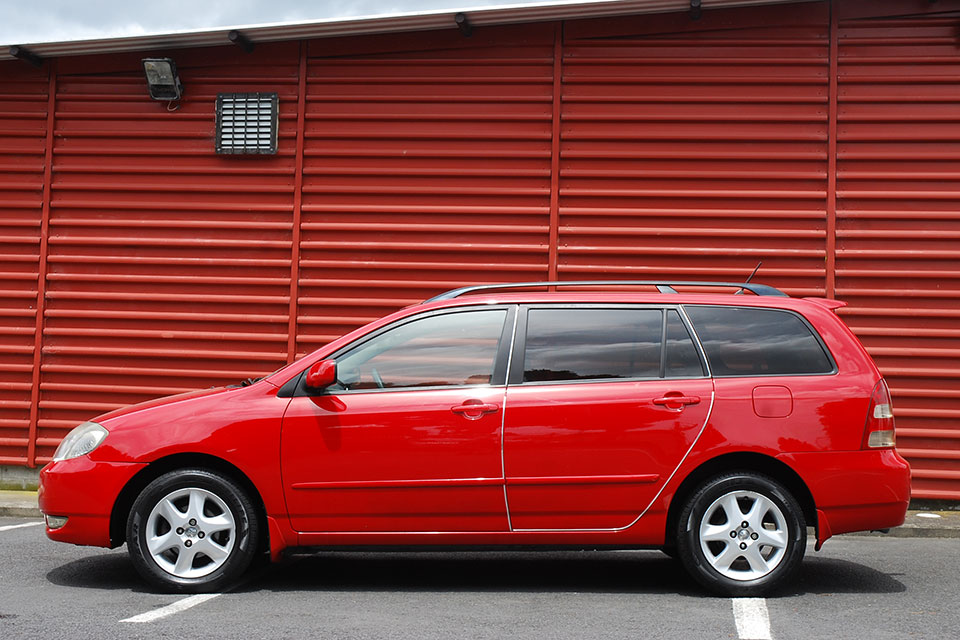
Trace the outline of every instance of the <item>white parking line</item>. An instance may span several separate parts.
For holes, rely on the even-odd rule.
[[[771,634],[768,610],[764,598],[733,598],[732,606],[739,638],[743,640],[771,640]]]
[[[39,526],[43,524],[41,520],[40,522],[33,522],[15,525],[11,525],[5,526],[0,527],[0,532],[4,532],[10,530],[21,528]]]
[[[138,623],[151,622],[186,610],[222,595],[222,593],[215,593],[211,594],[199,594],[188,597],[161,608],[125,619],[119,621],[121,622]]]
[[[119,622],[142,623],[150,622],[176,614],[235,590],[262,576],[270,567],[264,567],[259,570],[248,574],[242,579],[220,593],[200,594],[184,598],[164,607],[145,613],[121,620]]]

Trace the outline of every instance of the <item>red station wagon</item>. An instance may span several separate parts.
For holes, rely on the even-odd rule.
[[[113,548],[126,542],[133,563],[146,580],[165,591],[218,591],[236,582],[259,553],[274,558],[295,547],[488,547],[660,549],[678,557],[694,578],[710,590],[731,595],[760,595],[792,575],[805,553],[808,526],[815,527],[817,550],[831,535],[901,525],[910,497],[909,466],[895,450],[894,423],[887,385],[857,339],[834,313],[844,303],[818,298],[794,299],[764,284],[564,282],[477,286],[452,291],[380,319],[251,384],[187,393],[114,411],[74,428],[41,473],[40,504],[51,540]],[[611,288],[624,285],[655,285],[656,291]]]

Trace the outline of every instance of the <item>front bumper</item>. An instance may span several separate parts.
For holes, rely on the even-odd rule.
[[[785,454],[778,457],[798,472],[807,482],[818,512],[818,548],[830,536],[844,533],[892,528],[903,524],[910,499],[910,466],[893,448],[859,451]]]
[[[67,517],[66,525],[55,529],[46,528],[46,535],[53,540],[82,545],[110,547],[110,523],[111,513],[121,491],[134,475],[147,465],[139,463],[98,462],[85,455],[77,458],[49,463],[41,470],[38,497],[40,509],[45,515]]]

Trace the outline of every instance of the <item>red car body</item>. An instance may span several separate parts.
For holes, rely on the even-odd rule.
[[[110,433],[100,446],[84,456],[49,463],[41,472],[40,505],[44,514],[67,517],[65,525],[46,531],[52,540],[107,547],[122,545],[130,505],[149,480],[180,466],[207,466],[235,478],[252,495],[262,513],[268,549],[275,559],[288,547],[354,545],[508,545],[670,547],[681,504],[701,479],[732,469],[749,469],[774,477],[792,492],[817,532],[818,545],[839,533],[894,527],[902,523],[910,497],[909,467],[893,447],[865,447],[865,424],[873,390],[882,378],[873,362],[836,314],[832,301],[744,295],[734,299],[738,308],[760,307],[797,313],[815,330],[837,365],[833,373],[818,375],[603,381],[591,384],[492,385],[291,396],[280,391],[312,366],[385,327],[411,317],[447,309],[549,305],[731,305],[730,295],[582,292],[486,293],[408,307],[357,330],[252,385],[195,392],[157,400],[108,413],[94,420]]]

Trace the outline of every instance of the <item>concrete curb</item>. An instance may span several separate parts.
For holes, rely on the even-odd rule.
[[[10,491],[4,490],[0,492],[0,516],[38,518],[42,516],[38,506],[36,491]]]
[[[960,511],[944,510],[937,511],[925,510],[909,510],[904,525],[893,529],[887,535],[880,532],[860,532],[846,535],[878,537],[887,536],[900,538],[960,538]],[[43,517],[37,503],[37,493],[29,491],[0,491],[0,517],[14,517],[37,518]]]
[[[856,536],[868,536],[887,535],[900,538],[960,538],[960,511],[946,510],[935,511],[931,510],[913,509],[908,511],[903,525],[893,529],[887,534],[876,532],[860,532],[847,535]]]
[[[41,518],[42,514],[38,508],[23,508],[12,506],[0,506],[0,517],[11,517],[34,518]]]

